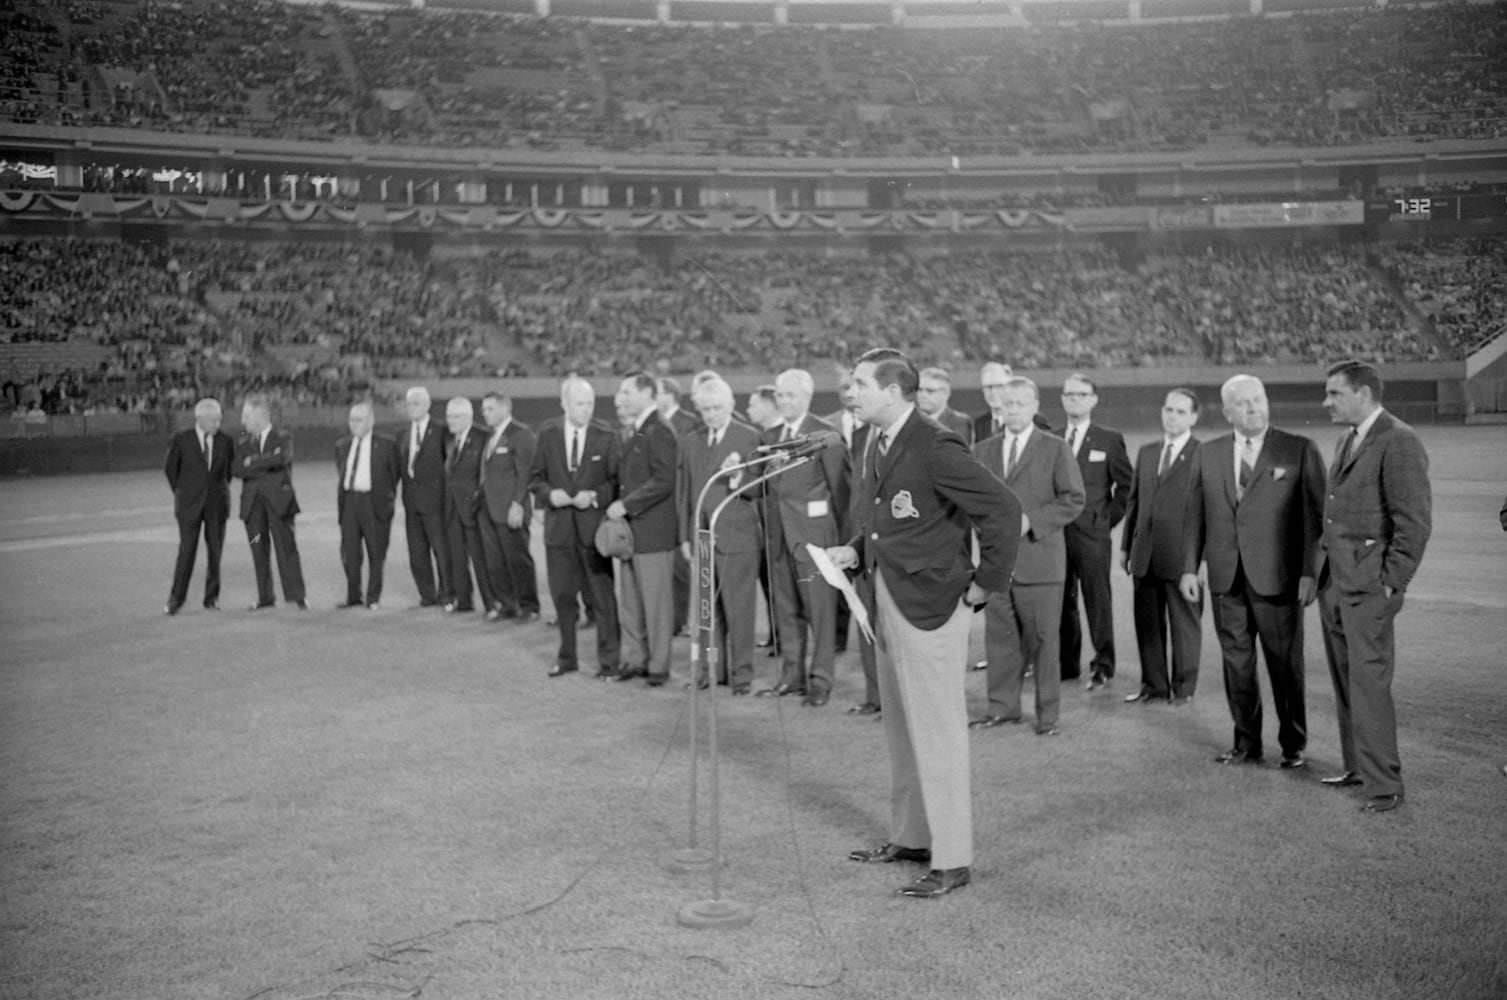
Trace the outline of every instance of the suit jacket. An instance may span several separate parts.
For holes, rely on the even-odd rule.
[[[1431,488],[1428,476],[1428,459],[1417,433],[1408,425],[1383,410],[1343,465],[1335,464],[1329,482],[1321,547],[1320,584],[1334,584],[1343,597],[1358,599],[1387,587],[1405,592],[1418,567],[1431,533]]]
[[[1269,427],[1243,500],[1238,501],[1234,462],[1235,434],[1227,434],[1202,444],[1191,469],[1183,572],[1196,573],[1200,560],[1207,560],[1210,590],[1222,594],[1231,592],[1239,569],[1254,593],[1266,597],[1293,596],[1300,577],[1316,575],[1326,479],[1318,449],[1310,439]]]
[[[232,471],[234,475],[243,479],[240,503],[240,518],[249,519],[254,504],[258,498],[264,499],[273,515],[286,520],[300,511],[291,480],[294,451],[292,436],[273,427],[268,430],[264,444],[259,445],[258,438],[248,433],[241,436],[236,443]]]
[[[510,504],[517,503],[523,508],[525,523],[531,515],[530,494],[530,476],[538,441],[532,429],[516,420],[510,419],[495,447],[491,446],[492,429],[488,429],[482,457],[481,485],[485,509],[490,519],[496,524],[505,524]]]
[[[1021,539],[1014,572],[1014,583],[1034,584],[1063,582],[1066,577],[1066,546],[1062,529],[1079,515],[1084,505],[1084,488],[1077,464],[1064,440],[1036,428],[1023,446],[1008,477],[1004,475],[1003,435],[990,438],[975,445],[972,451],[988,471],[1003,482],[1018,499],[1032,527]],[[1019,519],[1013,529],[1019,534]]]
[[[564,420],[552,420],[541,427],[530,475],[530,487],[537,506],[544,510],[544,541],[547,546],[594,546],[595,534],[607,508],[617,497],[619,446],[616,432],[601,422],[593,421],[587,425],[579,465],[575,473],[570,473]],[[550,504],[549,495],[553,489],[562,489],[573,496],[583,490],[596,490],[596,505],[583,511],[570,506],[555,508]]]
[[[694,541],[697,527],[694,518],[697,501],[709,479],[720,469],[728,457],[735,454],[746,461],[758,444],[758,432],[748,425],[733,421],[728,424],[716,448],[709,448],[706,431],[687,434],[680,439],[676,492],[681,541]],[[761,528],[754,497],[746,493],[728,504],[718,520],[716,538],[718,553],[758,552],[761,548]],[[711,515],[730,493],[729,480],[723,476],[708,490],[702,506],[702,528],[707,526]],[[743,484],[758,475],[757,469],[741,473]]]
[[[481,507],[481,463],[489,429],[473,424],[466,433],[463,444],[453,435],[447,437],[445,464],[445,508],[447,517],[456,516],[464,526],[474,526]]]
[[[448,432],[444,422],[430,417],[417,456],[413,463],[413,476],[408,475],[412,434],[411,425],[406,425],[397,436],[402,473],[402,491],[405,510],[411,513],[426,514],[443,514],[445,507],[445,448]]]
[[[673,431],[657,412],[650,412],[640,427],[633,430],[625,443],[619,465],[619,498],[626,509],[636,554],[666,551],[676,548],[680,534],[675,497],[678,444]]]
[[[1144,445],[1138,453],[1135,472],[1126,507],[1125,528],[1122,534],[1122,549],[1127,555],[1131,574],[1136,577],[1176,582],[1183,572],[1185,529],[1189,498],[1189,481],[1199,446],[1198,439],[1190,437],[1165,473],[1157,473],[1165,438]]]
[[[371,482],[370,496],[374,514],[381,521],[389,520],[394,516],[396,494],[399,481],[404,473],[397,443],[385,435],[372,432],[369,461]],[[347,492],[344,485],[345,475],[353,439],[349,434],[336,442],[335,461],[337,476],[337,518],[342,515]]]
[[[946,407],[934,417],[937,422],[954,431],[970,446],[974,441],[974,420],[965,414],[950,407]]]
[[[1082,512],[1074,523],[1074,527],[1090,536],[1105,536],[1123,519],[1133,476],[1133,471],[1123,434],[1091,422],[1079,446],[1076,458],[1084,484],[1085,504]],[[1066,438],[1066,428],[1052,431],[1059,437]]]
[[[165,461],[165,474],[174,496],[174,514],[178,519],[196,521],[200,518],[223,521],[228,518],[230,506],[229,488],[235,440],[221,430],[213,434],[211,462],[206,465],[197,428],[190,428],[172,437]]]
[[[705,426],[702,420],[694,413],[683,407],[678,407],[669,419],[668,425],[677,440],[689,433],[695,431],[703,431]]]
[[[857,528],[849,544],[857,550],[864,575],[882,574],[888,592],[907,620],[918,629],[935,630],[951,618],[971,582],[993,593],[1008,588],[1019,545],[1020,501],[972,457],[961,437],[915,410],[902,425],[883,458],[873,454],[869,463],[874,468],[855,483]],[[970,523],[977,532],[980,563],[972,565]],[[873,586],[861,588],[873,614]]]
[[[850,498],[850,461],[848,453],[839,436],[835,442],[821,451],[810,461],[769,481],[765,486],[766,507],[765,521],[770,547],[793,551],[806,543],[826,547],[836,546],[846,535]],[[831,425],[807,413],[798,428],[798,437],[820,432],[838,433]],[[782,424],[763,432],[760,444],[777,444],[782,433]]]

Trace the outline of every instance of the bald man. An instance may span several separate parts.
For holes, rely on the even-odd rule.
[[[222,408],[216,399],[204,398],[195,405],[195,426],[174,435],[165,460],[165,474],[174,497],[174,511],[180,533],[178,553],[165,614],[176,615],[185,602],[201,529],[207,549],[203,606],[209,610],[217,610],[220,590],[220,565],[226,524],[229,512],[229,488],[234,440],[221,430]]]

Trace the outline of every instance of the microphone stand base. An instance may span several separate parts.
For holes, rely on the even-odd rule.
[[[709,850],[702,848],[686,847],[667,851],[660,856],[659,863],[662,868],[672,873],[690,873],[708,871],[719,865],[715,855]]]
[[[676,916],[681,925],[693,928],[739,927],[748,925],[754,919],[754,911],[751,906],[737,901],[725,899],[711,899],[689,903],[682,907]]]

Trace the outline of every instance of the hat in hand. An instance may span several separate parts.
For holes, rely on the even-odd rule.
[[[633,538],[632,531],[626,521],[609,518],[604,518],[597,530],[594,541],[597,549],[603,556],[624,559],[630,558],[633,553]]]

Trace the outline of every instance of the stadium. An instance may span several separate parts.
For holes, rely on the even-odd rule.
[[[16,0],[0,12],[0,514],[5,891],[0,997],[987,997],[1500,997],[1507,988],[1507,889],[1502,876],[1507,715],[1499,690],[1507,569],[1496,519],[1507,485],[1507,4],[1324,0],[475,0],[314,4],[268,0]],[[965,895],[919,911],[840,859],[884,822],[884,735],[857,720],[747,702],[725,712],[724,885],[758,913],[747,929],[706,932],[676,926],[676,907],[706,892],[703,875],[666,875],[654,859],[685,836],[686,707],[680,697],[545,680],[552,632],[421,617],[400,554],[388,561],[396,595],[360,622],[328,610],[341,586],[333,453],[352,402],[374,400],[382,428],[401,425],[404,390],[424,384],[436,401],[506,392],[527,424],[559,416],[561,378],[575,372],[606,395],[625,372],[720,373],[742,398],[788,367],[816,376],[816,414],[837,411],[840,373],[877,344],[951,371],[955,409],[981,411],[980,366],[1003,361],[1054,393],[1075,370],[1093,376],[1103,417],[1135,447],[1156,437],[1162,394],[1181,384],[1205,399],[1199,438],[1222,434],[1218,386],[1239,371],[1266,381],[1275,423],[1314,438],[1329,461],[1339,436],[1320,406],[1328,364],[1355,357],[1381,369],[1388,410],[1419,428],[1432,460],[1436,532],[1399,631],[1398,703],[1411,811],[1390,827],[1353,816],[1311,777],[1208,774],[1227,724],[1212,628],[1204,633],[1205,688],[1193,712],[1165,720],[1068,691],[1060,743],[973,743],[981,877]],[[161,616],[175,533],[162,455],[206,394],[225,401],[229,431],[248,393],[268,393],[296,440],[310,614]],[[1313,758],[1339,766],[1320,628],[1306,633]],[[252,573],[235,528],[225,553],[228,605],[240,605]],[[1115,609],[1132,677],[1130,586],[1116,576]],[[863,687],[851,653],[837,664],[839,699]]]

